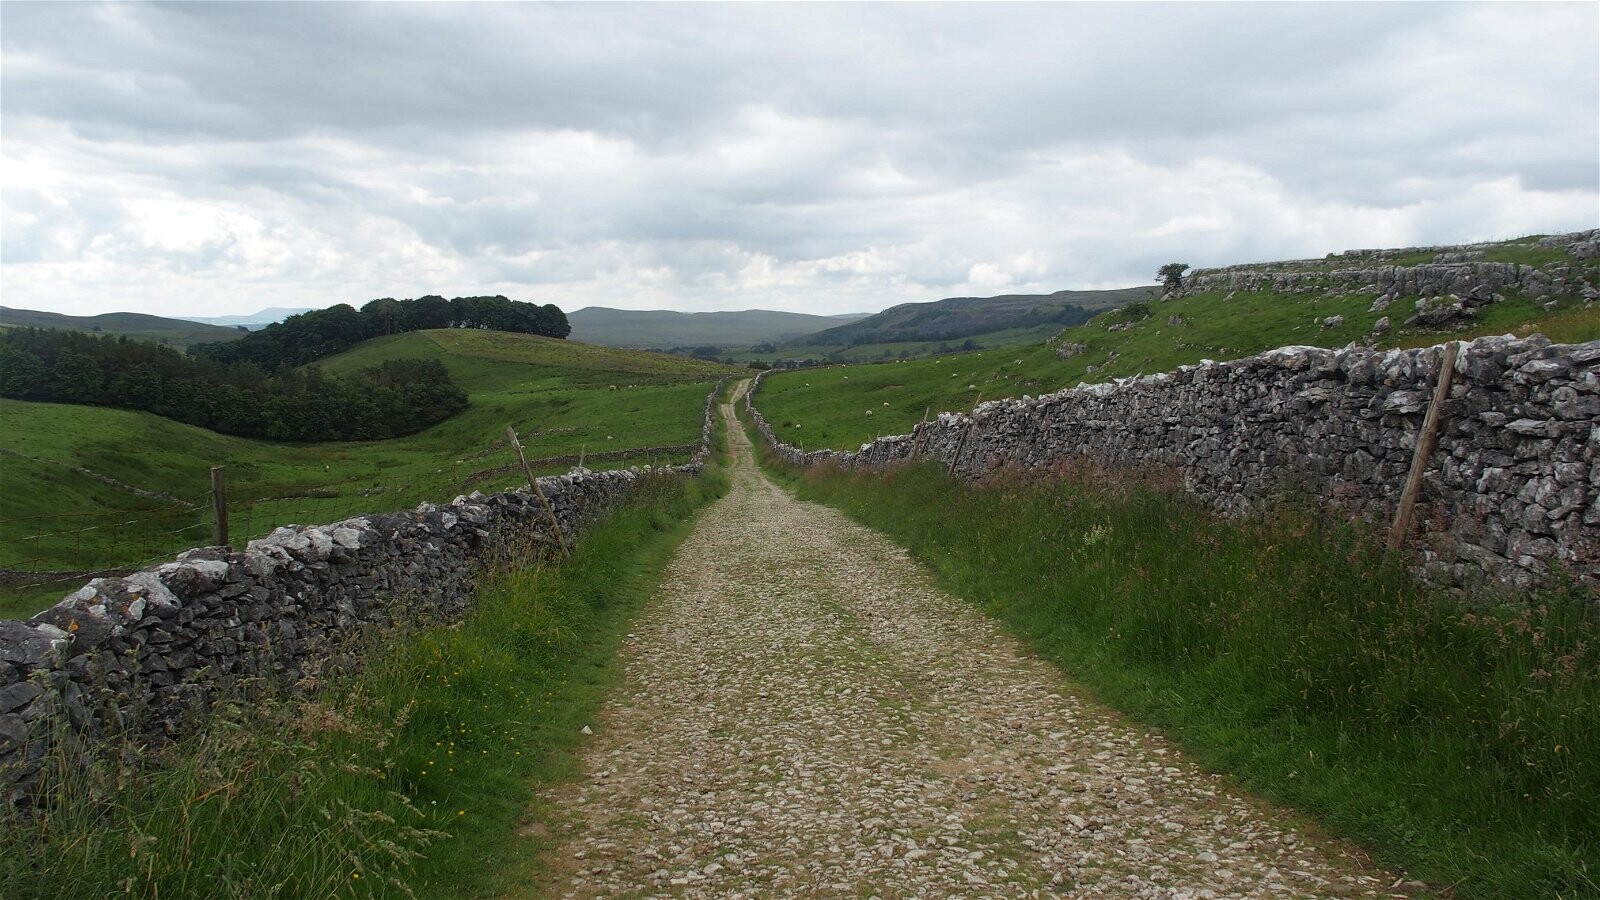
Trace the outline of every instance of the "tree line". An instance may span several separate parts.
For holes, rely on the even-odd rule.
[[[193,345],[188,352],[194,357],[219,363],[251,363],[270,373],[295,367],[341,351],[370,338],[425,329],[472,328],[541,335],[565,339],[572,329],[563,310],[552,304],[541,305],[495,296],[461,297],[449,300],[435,294],[411,300],[376,299],[357,309],[345,304],[299,314],[232,341]]]
[[[0,396],[26,400],[105,406],[143,411],[228,434],[261,439],[304,442],[381,439],[412,433],[466,409],[467,397],[437,360],[399,359],[339,376],[314,367],[302,370],[278,367],[274,372],[254,362],[187,357],[168,347],[123,337],[100,337],[78,332],[9,327],[0,331]]]

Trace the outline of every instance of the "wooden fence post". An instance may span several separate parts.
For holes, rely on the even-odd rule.
[[[918,425],[914,430],[914,441],[909,456],[909,461],[913,461],[919,456],[924,437],[924,431],[928,422],[928,417],[931,411],[931,404],[925,408],[924,414]]]
[[[519,460],[530,485],[548,518],[550,528],[564,557],[570,557],[570,551],[552,507],[539,485],[534,473],[525,456],[523,448],[513,426],[508,424],[507,432],[510,442]]]
[[[951,476],[955,474],[959,461],[961,452],[971,431],[976,427],[976,418],[971,419],[967,428],[963,430],[955,449],[947,474]]]
[[[1418,436],[1410,469],[1387,541],[1388,549],[1395,550],[1400,548],[1410,528],[1415,504],[1428,463],[1434,450],[1443,407],[1448,398],[1460,343],[1451,342],[1445,345],[1433,396]]]
[[[214,520],[213,525],[213,546],[227,546],[229,542],[229,529],[225,482],[225,466],[215,466],[210,469],[211,496]]]

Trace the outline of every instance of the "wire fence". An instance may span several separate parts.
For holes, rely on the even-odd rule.
[[[135,567],[169,554],[172,547],[203,543],[211,531],[210,492],[186,502],[159,507],[28,516],[0,519],[0,537],[4,538],[3,566],[0,570],[0,585],[11,588],[32,587],[77,576]]]
[[[359,477],[318,485],[277,486],[264,492],[246,481],[237,493],[225,489],[219,466],[211,471],[213,489],[189,499],[141,489],[93,471],[0,448],[0,454],[73,471],[75,477],[99,480],[152,504],[130,508],[0,517],[0,618],[30,614],[91,577],[126,574],[171,559],[184,549],[224,542],[239,548],[281,526],[327,524],[355,516],[409,510],[424,502],[446,502],[461,494],[511,489],[525,484],[524,466],[536,476],[565,472],[574,464],[603,469],[643,466],[660,467],[684,462],[700,448],[699,444],[647,447],[591,453],[566,454],[496,465],[511,448],[511,441],[496,439],[481,451],[426,472],[412,471],[388,481]],[[701,440],[707,440],[714,400],[726,379],[720,379],[706,397]],[[523,436],[566,434],[581,428],[534,429]]]
[[[124,574],[171,559],[185,549],[213,544],[216,524],[213,492],[127,510],[102,510],[0,518],[0,599],[38,596],[50,589],[68,591],[90,578]],[[485,466],[496,459],[462,459],[425,473],[410,473],[391,480],[354,479],[268,491],[254,496],[248,483],[226,498],[227,543],[239,547],[282,526],[324,524],[356,516],[411,509],[424,502],[446,502],[462,494],[512,489],[526,483],[519,464]],[[673,446],[610,452],[585,456],[569,454],[528,461],[537,474],[565,473],[579,459],[596,469],[680,463],[694,448]]]

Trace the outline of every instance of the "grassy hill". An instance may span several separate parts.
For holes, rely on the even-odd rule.
[[[568,314],[573,339],[607,346],[662,349],[678,347],[747,347],[760,344],[781,342],[863,318],[863,315],[827,316],[764,310],[687,313],[663,310],[641,311],[588,307]]]
[[[242,335],[237,329],[136,313],[113,313],[84,317],[0,306],[0,327],[31,327],[90,332],[114,336],[121,336],[170,345],[180,349],[199,343],[235,340]]]
[[[1403,298],[1385,311],[1369,311],[1375,296],[1369,293],[1294,293],[1209,291],[1166,301],[1141,301],[1101,313],[1087,323],[1062,330],[1048,343],[900,361],[786,372],[768,377],[758,403],[769,420],[791,440],[811,448],[854,448],[879,434],[908,433],[929,406],[933,411],[969,409],[977,400],[1045,393],[1078,384],[1170,370],[1205,359],[1236,359],[1291,344],[1337,347],[1358,341],[1382,348],[1421,346],[1490,334],[1540,332],[1561,343],[1600,339],[1600,303],[1585,303],[1578,294],[1534,300],[1514,293],[1503,301],[1478,308],[1478,320],[1467,327],[1442,332],[1400,328],[1375,336],[1371,330],[1380,317],[1405,318],[1415,298]],[[1524,264],[1569,264],[1600,280],[1600,259],[1575,260],[1536,245],[1530,237],[1484,250],[1486,259]],[[1350,265],[1349,260],[1334,259],[1261,266],[1295,272]],[[1432,250],[1384,259],[1385,265],[1432,262]],[[1055,350],[1066,345],[1081,345],[1082,351],[1063,360]],[[1343,323],[1325,328],[1320,321],[1342,315]]]
[[[560,377],[567,385],[608,386],[622,379],[633,385],[671,383],[715,377],[738,370],[720,364],[668,354],[609,347],[534,335],[471,329],[442,329],[413,332],[370,340],[339,354],[314,363],[326,371],[337,372],[375,365],[386,359],[406,357],[440,359],[469,393],[488,384],[500,385],[508,378],[527,378],[529,368]]]
[[[481,480],[473,477],[514,462],[503,434],[508,423],[517,427],[531,458],[614,451],[635,451],[633,458],[594,464],[595,469],[634,463],[680,461],[685,454],[652,457],[644,448],[689,444],[698,441],[704,397],[717,377],[738,369],[677,357],[598,347],[534,336],[482,331],[419,331],[367,342],[322,363],[329,370],[360,367],[396,357],[440,358],[471,398],[469,410],[418,434],[387,441],[313,444],[278,444],[230,437],[139,412],[0,400],[0,568],[68,571],[143,564],[210,540],[210,515],[205,506],[210,466],[226,465],[234,544],[240,545],[280,524],[324,522],[355,514],[407,508],[425,499],[444,500],[472,489],[495,490],[521,481],[508,473]],[[70,583],[41,589],[0,591],[0,615],[30,613],[58,598]],[[153,499],[131,489],[188,499],[194,507]]]
[[[666,311],[632,311],[590,307],[569,314],[573,338],[606,345],[681,349],[715,347],[718,359],[773,364],[863,362],[929,356],[975,345],[982,348],[1013,347],[1041,342],[1066,325],[1082,322],[1098,311],[1156,295],[1154,286],[1104,291],[1062,291],[1047,295],[1010,295],[986,298],[951,298],[934,302],[903,304],[873,315],[821,316],[758,310],[735,312],[685,313]]]
[[[1047,295],[1008,295],[984,298],[952,298],[931,302],[902,304],[856,322],[820,331],[790,343],[802,346],[878,344],[941,341],[959,341],[1008,330],[1042,329],[1052,332],[1065,325],[1083,321],[1097,311],[1117,307],[1133,301],[1153,297],[1158,291],[1152,286],[1105,291],[1061,291]]]
[[[976,349],[1015,348],[1039,343],[1058,333],[1064,325],[1084,321],[1099,310],[1155,295],[1156,288],[1139,287],[1112,291],[1064,291],[1049,295],[1012,295],[989,298],[952,298],[935,302],[904,304],[860,320],[797,338],[773,348],[730,350],[726,348],[719,357],[741,363],[758,362],[777,366],[864,363],[918,358]]]

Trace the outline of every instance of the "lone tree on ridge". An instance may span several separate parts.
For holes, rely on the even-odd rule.
[[[1189,268],[1188,264],[1174,262],[1161,266],[1156,277],[1163,282],[1164,292],[1171,292],[1180,289],[1184,272]]]

